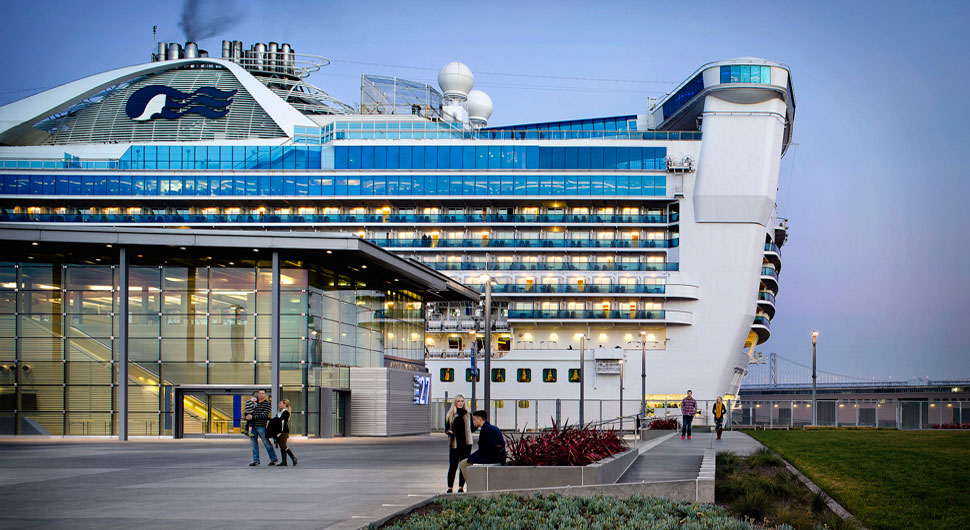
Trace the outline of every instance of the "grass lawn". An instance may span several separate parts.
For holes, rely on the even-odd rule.
[[[747,431],[751,436],[777,452],[801,471],[871,529],[970,529],[970,432],[871,430],[833,430],[829,431]]]

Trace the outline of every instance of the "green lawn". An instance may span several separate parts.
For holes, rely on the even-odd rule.
[[[970,432],[871,430],[833,430],[829,431],[747,431],[750,435],[777,452],[812,480],[871,529],[970,529]]]

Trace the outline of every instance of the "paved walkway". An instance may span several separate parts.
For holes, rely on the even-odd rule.
[[[263,448],[261,467],[248,467],[251,457],[247,439],[221,440],[134,441],[126,443],[104,440],[0,440],[0,529],[57,529],[96,528],[100,530],[137,528],[144,529],[198,528],[203,529],[353,529],[444,490],[448,461],[446,436],[439,434],[387,439],[353,438],[321,441],[295,440],[290,443],[299,460],[298,467],[270,468]]]
[[[697,478],[705,451],[711,448],[718,452],[730,451],[744,456],[760,448],[761,444],[746,434],[733,431],[724,431],[721,440],[713,439],[712,433],[695,433],[691,440],[681,440],[679,434],[644,452],[618,481],[620,483],[651,482],[681,480],[692,480]]]

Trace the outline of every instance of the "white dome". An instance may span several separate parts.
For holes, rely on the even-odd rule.
[[[444,96],[449,97],[465,97],[472,90],[474,83],[474,78],[472,73],[468,66],[460,62],[454,61],[448,63],[440,69],[438,76],[438,82]]]
[[[468,111],[470,121],[479,120],[486,123],[493,111],[493,104],[491,99],[485,92],[478,90],[471,90],[468,94],[465,106]]]

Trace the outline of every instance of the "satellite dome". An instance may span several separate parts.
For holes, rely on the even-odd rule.
[[[445,97],[464,99],[472,89],[474,84],[474,78],[472,73],[468,66],[460,62],[454,61],[448,63],[440,69],[438,76],[438,83]]]
[[[492,100],[485,92],[478,90],[471,90],[468,94],[465,106],[468,111],[469,120],[473,122],[481,122],[483,126],[492,114],[493,108]]]

